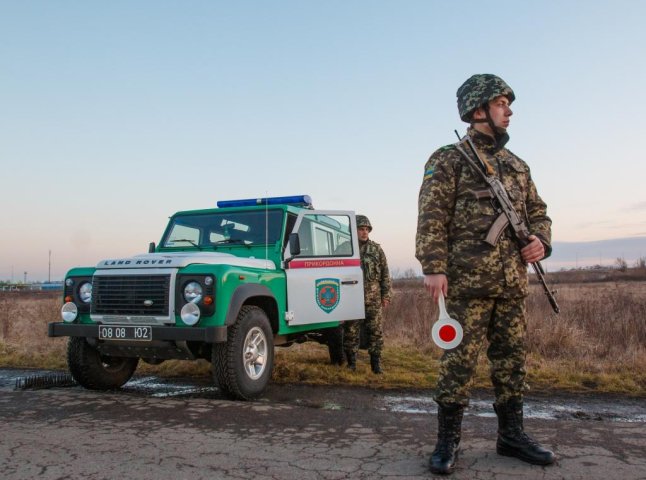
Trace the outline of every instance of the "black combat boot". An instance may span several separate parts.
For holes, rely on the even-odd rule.
[[[498,435],[496,447],[498,455],[515,457],[530,464],[541,465],[549,465],[555,462],[555,456],[553,452],[546,449],[524,432],[523,421],[523,401],[519,398],[513,398],[505,404],[499,405],[494,404],[494,408],[498,417]]]
[[[380,364],[380,356],[376,354],[371,354],[370,356],[371,368],[373,373],[376,374],[381,374],[384,372],[383,371]]]
[[[346,350],[345,353],[346,356],[348,369],[355,371],[356,369],[356,355],[353,351],[349,350]]]
[[[460,440],[461,438],[461,426],[464,409],[463,405],[453,404],[444,405],[438,404],[438,440],[430,460],[430,471],[437,474],[449,474],[453,472],[457,460]]]

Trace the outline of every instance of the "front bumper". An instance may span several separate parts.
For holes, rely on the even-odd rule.
[[[211,327],[178,327],[152,326],[152,341],[193,341],[211,343],[221,343],[227,341],[227,326]],[[50,322],[48,325],[48,337],[58,337],[65,336],[72,337],[99,338],[99,325],[95,324],[91,325],[87,324],[70,324],[62,322]]]

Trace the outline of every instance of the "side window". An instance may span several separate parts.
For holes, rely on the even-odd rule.
[[[303,220],[298,231],[301,249],[300,257],[352,256],[352,234],[350,230],[350,220],[348,216],[344,215],[331,215],[309,214],[304,216]]]
[[[352,256],[352,240],[350,234],[337,234],[334,253],[334,255],[339,256]]]
[[[319,256],[323,256],[332,254],[332,239],[333,233],[325,229],[324,229],[317,225],[314,225],[314,255]]]

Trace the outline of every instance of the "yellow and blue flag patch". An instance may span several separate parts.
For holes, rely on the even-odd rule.
[[[426,170],[424,174],[424,178],[423,180],[425,181],[431,178],[434,172],[434,169],[432,168],[430,168]]]

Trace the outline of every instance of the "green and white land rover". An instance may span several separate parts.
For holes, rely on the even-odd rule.
[[[62,321],[48,324],[49,337],[69,336],[67,359],[72,377],[85,388],[102,390],[119,388],[132,377],[140,359],[153,365],[168,359],[206,359],[212,362],[214,380],[226,395],[239,399],[252,399],[263,393],[273,373],[274,347],[310,340],[327,343],[332,363],[343,363],[340,323],[364,318],[363,282],[354,212],[314,210],[309,196],[301,196],[219,201],[216,208],[179,212],[172,216],[158,246],[151,244],[148,253],[129,258],[107,259],[92,267],[70,269],[65,279]]]

